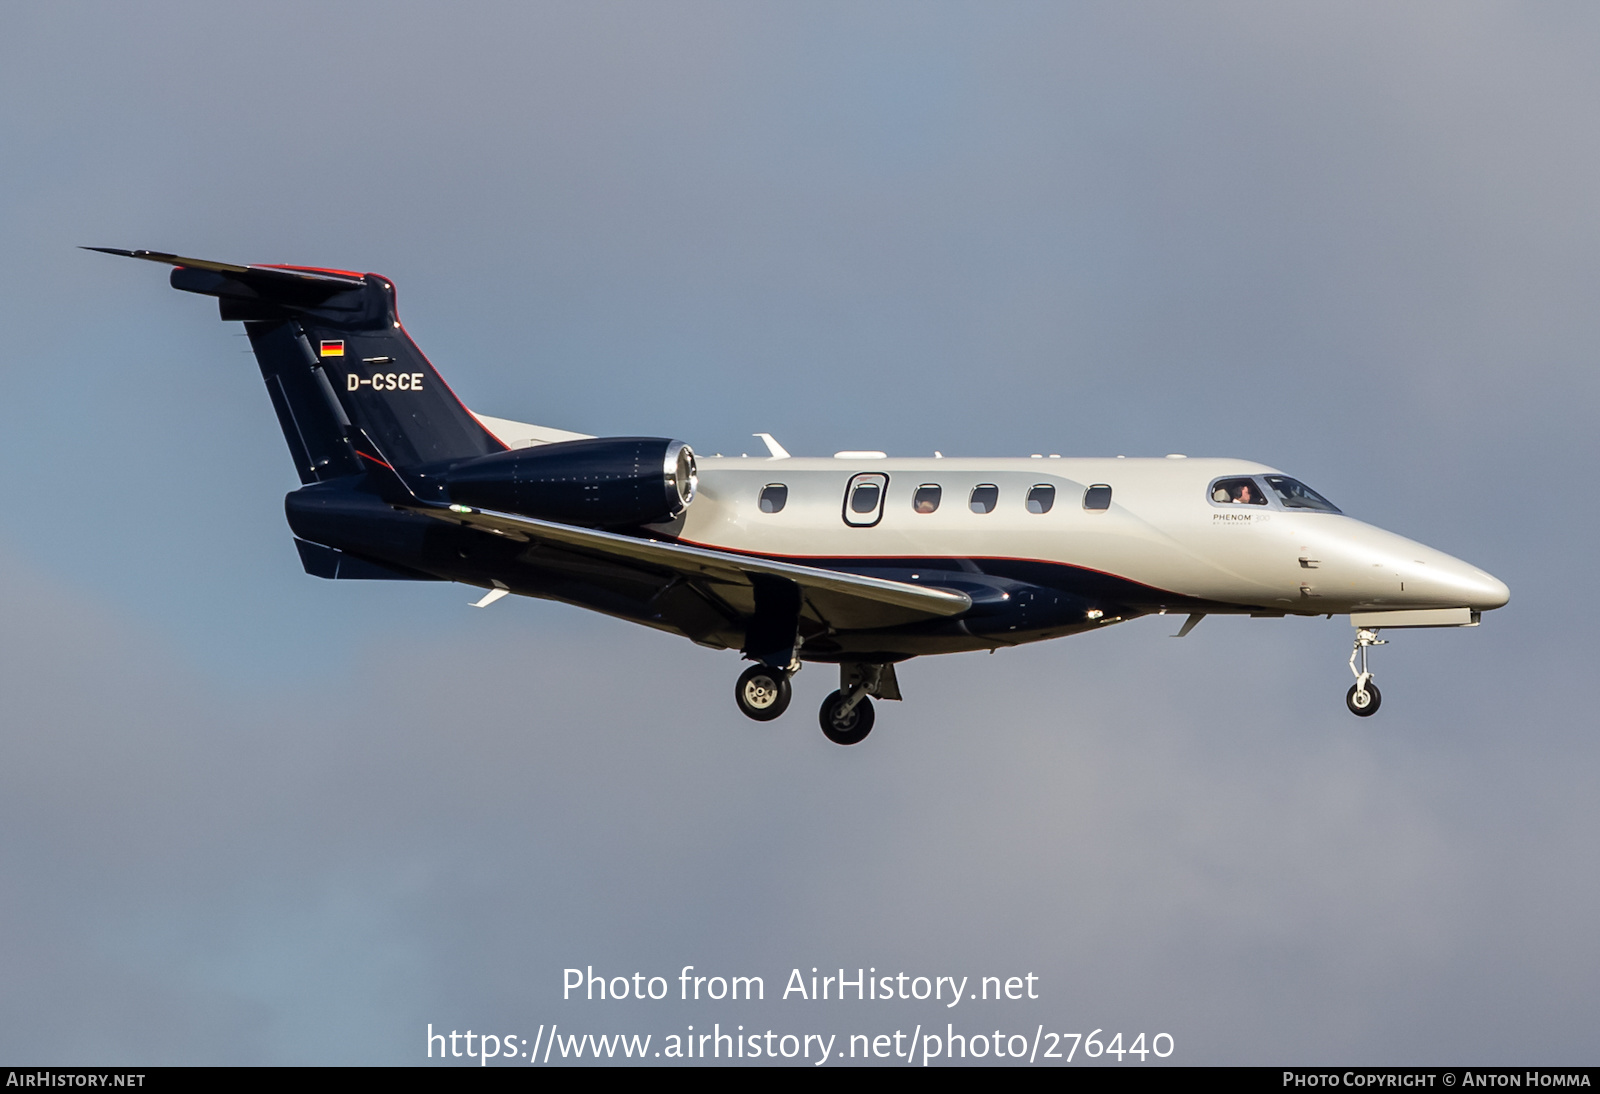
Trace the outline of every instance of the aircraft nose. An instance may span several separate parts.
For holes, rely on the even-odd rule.
[[[1485,572],[1475,570],[1474,574],[1477,579],[1480,589],[1469,606],[1476,610],[1490,610],[1504,606],[1509,600],[1509,588],[1505,583]]]
[[[1438,567],[1454,592],[1461,597],[1467,607],[1478,611],[1491,610],[1508,604],[1510,594],[1508,586],[1488,573],[1463,561],[1446,556],[1448,564]]]

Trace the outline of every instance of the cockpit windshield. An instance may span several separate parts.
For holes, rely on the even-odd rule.
[[[1295,479],[1284,476],[1264,476],[1267,483],[1277,495],[1280,501],[1288,509],[1307,509],[1335,513],[1341,513],[1339,509],[1309,487]]]

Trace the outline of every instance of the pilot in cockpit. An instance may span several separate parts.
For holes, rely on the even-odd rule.
[[[1235,478],[1218,481],[1214,484],[1212,490],[1212,501],[1221,504],[1227,504],[1261,506],[1267,503],[1253,480],[1248,478]]]

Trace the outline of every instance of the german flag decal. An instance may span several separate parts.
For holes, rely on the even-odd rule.
[[[323,340],[320,344],[320,356],[324,358],[331,357],[340,357],[344,356],[344,342],[341,340]]]

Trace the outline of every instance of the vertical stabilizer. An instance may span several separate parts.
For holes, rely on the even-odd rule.
[[[233,265],[155,252],[90,248],[172,265],[171,284],[179,290],[216,297],[223,320],[243,322],[302,483],[353,475],[368,470],[353,441],[362,433],[402,478],[413,471],[503,451],[505,447],[461,404],[398,322],[394,284],[380,275],[295,267]]]

